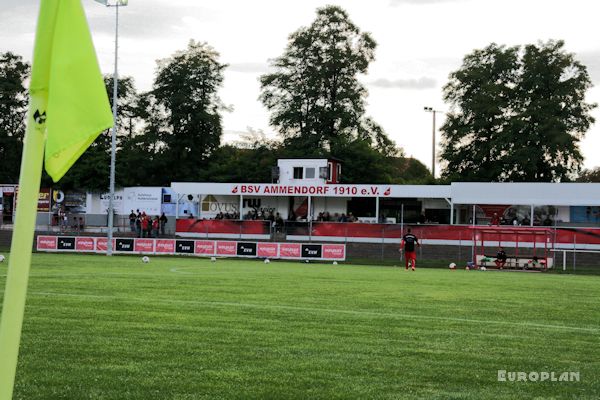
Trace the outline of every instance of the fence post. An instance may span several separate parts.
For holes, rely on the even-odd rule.
[[[573,270],[576,271],[576,236],[574,233],[573,238]]]

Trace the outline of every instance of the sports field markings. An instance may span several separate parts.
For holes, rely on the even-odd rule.
[[[29,294],[35,296],[45,296],[68,297],[108,300],[114,300],[128,302],[139,302],[146,303],[196,305],[214,307],[228,307],[251,308],[273,310],[298,311],[331,314],[379,317],[384,318],[410,319],[417,320],[429,320],[455,322],[460,322],[483,325],[503,325],[516,327],[548,329],[587,332],[595,334],[600,334],[600,328],[583,327],[563,325],[543,324],[538,323],[488,320],[453,317],[429,316],[423,315],[396,313],[384,313],[362,310],[352,310],[306,307],[283,305],[231,302],[163,299],[147,299],[102,295],[80,294],[52,292],[30,292]]]

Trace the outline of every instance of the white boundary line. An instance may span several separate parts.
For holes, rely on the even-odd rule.
[[[420,320],[427,320],[470,323],[478,325],[499,325],[537,329],[560,330],[587,332],[600,335],[600,328],[581,327],[564,325],[544,324],[525,322],[473,319],[469,318],[433,316],[399,313],[384,313],[362,310],[351,310],[324,308],[304,307],[285,305],[214,301],[179,300],[167,299],[145,299],[102,295],[80,294],[49,292],[30,292],[29,294],[35,296],[44,296],[86,298],[92,299],[113,300],[128,302],[141,302],[147,304],[151,303],[193,305],[215,307],[229,307],[263,309],[320,313],[339,315],[369,316],[373,317]]]

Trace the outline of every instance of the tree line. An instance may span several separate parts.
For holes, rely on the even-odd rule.
[[[423,163],[405,156],[402,150],[366,112],[367,90],[357,77],[368,72],[369,65],[375,58],[376,42],[369,33],[363,32],[351,21],[347,12],[336,5],[317,9],[314,22],[290,34],[285,52],[271,62],[271,71],[261,76],[258,97],[270,113],[270,124],[278,133],[278,139],[270,140],[260,131],[249,130],[240,143],[222,144],[222,114],[230,111],[218,96],[227,65],[220,62],[218,52],[207,43],[190,41],[187,48],[159,61],[151,91],[138,93],[132,77],[123,77],[118,83],[117,154],[117,184],[121,186],[162,186],[174,181],[269,182],[277,158],[312,157],[337,157],[344,161],[343,183],[431,183],[453,181],[562,181],[578,178],[593,182],[599,174],[597,170],[580,172],[582,159],[578,143],[593,122],[590,112],[596,105],[585,103],[584,97],[591,84],[586,68],[565,51],[563,41],[553,41],[520,47],[507,47],[494,44],[465,56],[462,66],[450,75],[448,84],[444,88],[444,99],[451,107],[443,126],[440,159],[443,167],[441,179],[435,181]],[[29,66],[20,56],[7,52],[0,56],[0,182],[17,182],[25,125]],[[63,189],[105,190],[108,185],[110,150],[110,132],[104,132],[60,182]],[[106,76],[105,83],[112,103],[113,78]],[[43,176],[43,185],[51,186],[50,177]]]

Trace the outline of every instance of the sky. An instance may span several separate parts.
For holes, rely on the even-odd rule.
[[[367,112],[406,153],[430,167],[432,160],[432,114],[424,111],[426,105],[442,112],[435,115],[437,128],[442,124],[448,105],[443,102],[442,90],[451,72],[459,68],[464,55],[494,42],[511,46],[555,39],[564,39],[566,51],[575,53],[577,59],[586,65],[595,87],[588,91],[587,102],[600,103],[600,44],[595,33],[600,7],[598,0],[313,0],[292,1],[282,0],[224,0],[211,2],[198,0],[131,0],[119,12],[119,75],[133,77],[138,91],[150,90],[156,69],[156,61],[186,48],[190,39],[208,43],[220,53],[220,62],[229,64],[219,96],[232,110],[223,114],[224,142],[238,141],[249,129],[264,131],[270,138],[277,135],[269,123],[269,114],[259,100],[259,76],[269,71],[269,61],[281,55],[286,47],[288,35],[313,21],[316,9],[329,4],[339,5],[348,12],[352,21],[363,31],[369,32],[378,44],[374,60],[366,74],[359,77],[368,89]],[[31,61],[38,2],[33,0],[0,0],[0,52],[12,51]],[[115,10],[91,0],[83,0],[102,72],[112,73],[114,66],[114,46]],[[600,167],[600,109],[595,109],[592,114],[598,121],[587,133],[580,145],[586,168]]]

